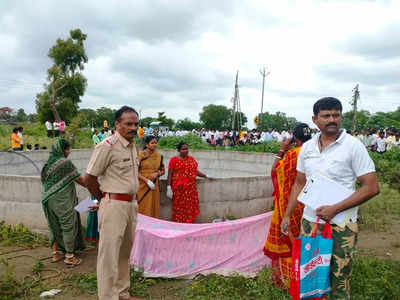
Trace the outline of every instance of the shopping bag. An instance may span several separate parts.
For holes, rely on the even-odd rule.
[[[331,290],[330,283],[330,265],[333,248],[333,241],[331,235],[331,227],[329,222],[326,222],[322,234],[316,235],[317,228],[320,218],[318,218],[310,236],[300,236],[293,241],[292,252],[292,271],[290,285],[290,293],[293,300],[308,299],[322,299],[328,296]]]

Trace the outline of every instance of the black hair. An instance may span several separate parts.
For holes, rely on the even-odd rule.
[[[61,143],[63,148],[63,150],[65,150],[69,148],[70,148],[70,144],[67,140],[63,139],[61,139]]]
[[[16,128],[13,128],[13,133],[17,133],[18,132],[18,128],[14,127]]]
[[[133,108],[128,106],[123,106],[115,112],[115,119],[116,121],[120,121],[120,119],[123,113],[126,112],[132,112],[136,114],[138,117],[138,115],[137,111]]]
[[[303,143],[311,139],[311,130],[307,124],[305,123],[298,123],[294,129],[293,128],[293,133],[294,137],[295,137],[303,142]]]
[[[144,149],[148,148],[145,146],[152,141],[154,139],[158,140],[157,139],[156,136],[152,135],[148,135],[150,136],[146,136],[144,140],[144,144],[143,149]]]
[[[333,97],[325,97],[320,99],[314,104],[313,109],[314,116],[317,116],[320,111],[323,110],[339,110],[341,113],[343,108],[341,102],[337,99]]]
[[[180,151],[183,146],[185,145],[189,146],[188,145],[186,142],[182,141],[180,142],[179,142],[177,146],[177,150]]]
[[[18,127],[18,131],[23,131],[23,127]]]

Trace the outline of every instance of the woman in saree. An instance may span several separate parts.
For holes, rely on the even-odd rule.
[[[302,144],[311,138],[311,131],[307,124],[299,123],[293,131],[293,139],[284,139],[281,143],[281,147],[277,155],[271,171],[271,176],[274,189],[273,193],[274,199],[274,209],[267,239],[264,249],[264,254],[271,258],[273,271],[272,275],[272,279],[275,284],[285,289],[289,288],[292,259],[291,256],[292,243],[293,239],[299,235],[303,210],[303,205],[299,203],[291,217],[289,230],[292,234],[288,236],[282,236],[280,230],[280,225],[284,214],[288,204],[290,193],[296,177],[297,172],[296,170],[297,160]]]
[[[192,156],[188,155],[189,151],[188,145],[184,142],[180,142],[177,147],[179,155],[171,158],[168,167],[168,176],[167,197],[172,199],[172,221],[182,223],[195,223],[196,217],[200,212],[198,194],[196,180],[197,176],[205,178],[208,176],[198,170],[198,163]]]
[[[57,139],[57,141],[52,145],[50,155],[41,172],[41,181],[43,186],[42,199],[42,205],[50,230],[50,242],[53,252],[52,262],[56,262],[64,259],[64,262],[67,267],[73,267],[81,264],[82,259],[75,257],[75,251],[84,249],[84,244],[80,219],[80,214],[73,209],[78,203],[77,193],[75,187],[75,182],[85,187],[84,181],[71,161],[67,158],[70,153],[70,144],[65,139]]]
[[[139,152],[139,190],[137,196],[139,207],[139,213],[156,218],[160,218],[160,198],[159,179],[165,172],[162,155],[157,150],[157,138],[151,135],[145,137],[144,144],[144,149]]]

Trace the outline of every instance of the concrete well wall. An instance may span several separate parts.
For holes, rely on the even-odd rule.
[[[217,151],[191,151],[190,153],[199,163],[199,169],[214,178],[208,179],[197,179],[200,204],[200,214],[197,219],[198,222],[209,222],[216,218],[231,216],[238,218],[259,214],[272,209],[272,183],[269,175],[274,157],[270,154]],[[36,170],[24,156],[7,154],[7,160],[4,155],[0,157],[0,219],[10,224],[23,223],[31,229],[37,231],[47,231],[47,224],[41,206],[41,182]],[[172,208],[171,201],[166,196],[166,176],[160,180],[161,200],[161,218],[170,220]],[[90,148],[83,150],[73,150],[70,157],[76,167],[83,173],[87,165],[91,152]],[[48,151],[24,152],[24,154],[41,170],[48,157]],[[164,161],[167,168],[170,158],[177,153],[172,150],[163,151]],[[78,198],[81,200],[90,195],[87,190],[77,185]],[[82,220],[85,225],[86,215],[82,215]]]

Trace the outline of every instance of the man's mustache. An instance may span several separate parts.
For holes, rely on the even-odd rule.
[[[338,125],[336,123],[330,122],[332,123],[328,123],[327,126],[328,128],[328,126],[332,126],[332,125],[337,127]]]
[[[131,130],[133,131],[129,131],[129,134],[137,134],[137,131],[135,130]]]

